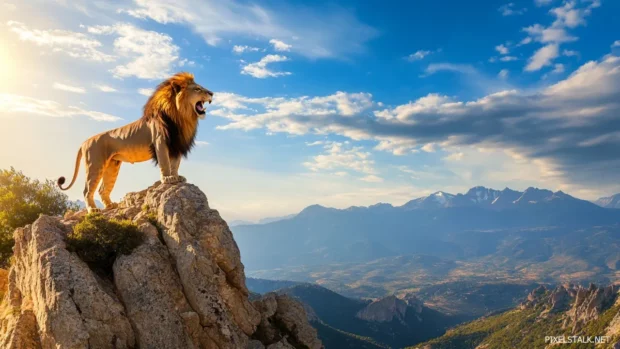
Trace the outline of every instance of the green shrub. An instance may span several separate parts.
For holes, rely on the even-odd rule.
[[[29,178],[21,172],[11,168],[10,170],[0,169],[0,267],[8,268],[10,259],[13,254],[12,250],[14,243],[12,235],[15,229],[32,223],[42,214],[54,216],[61,215],[70,209],[77,210],[77,205],[71,202],[65,194],[60,191],[55,183],[48,180],[43,182]]]
[[[95,270],[110,274],[116,257],[120,255],[128,255],[143,242],[144,236],[136,224],[128,220],[108,219],[100,214],[91,214],[86,216],[83,221],[75,225],[73,232],[68,235],[66,240],[68,250],[77,253],[80,258]]]

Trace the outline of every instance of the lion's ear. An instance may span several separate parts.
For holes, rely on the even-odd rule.
[[[172,89],[176,95],[177,94],[181,91],[182,87],[176,82],[173,81],[169,84],[171,84]]]

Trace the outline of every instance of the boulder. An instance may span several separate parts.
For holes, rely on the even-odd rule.
[[[323,348],[315,330],[309,325],[302,304],[285,296],[268,295],[250,302],[239,250],[227,225],[216,210],[210,208],[206,197],[198,187],[190,184],[156,184],[146,190],[128,194],[117,208],[103,213],[109,218],[129,219],[136,223],[145,236],[144,242],[128,255],[118,256],[114,262],[110,276],[95,272],[74,253],[66,249],[65,238],[85,215],[84,211],[68,214],[64,218],[42,216],[35,223],[15,231],[14,262],[9,271],[7,290],[0,306],[0,348],[207,348],[228,349],[251,348]]]

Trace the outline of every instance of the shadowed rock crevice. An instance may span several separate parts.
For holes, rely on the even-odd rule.
[[[103,213],[109,219],[128,219],[135,223],[144,235],[144,241],[129,254],[118,256],[113,264],[110,280],[102,280],[75,254],[66,249],[65,238],[75,224],[84,219],[85,211],[69,214],[63,219],[43,216],[32,225],[15,231],[15,261],[9,273],[8,291],[2,303],[3,311],[0,317],[0,348],[198,348],[236,349],[243,348],[322,348],[315,331],[308,323],[302,305],[285,296],[266,296],[252,303],[245,282],[244,268],[240,260],[239,250],[227,225],[216,210],[210,209],[205,194],[191,184],[170,185],[157,183],[143,192],[127,194],[119,208]],[[270,338],[260,341],[258,333],[269,325]],[[264,326],[263,319],[270,319],[271,323]],[[261,306],[265,302],[271,305],[267,308]]]

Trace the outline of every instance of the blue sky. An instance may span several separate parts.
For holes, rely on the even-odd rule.
[[[0,2],[0,73],[5,83],[0,86],[0,167],[14,166],[32,177],[52,179],[70,175],[78,147],[87,137],[138,119],[149,91],[161,80],[177,71],[191,71],[199,83],[215,92],[215,99],[199,129],[199,144],[181,167],[182,174],[205,190],[212,204],[228,219],[252,219],[293,213],[312,203],[341,207],[388,202],[396,204],[439,190],[456,193],[477,185],[523,189],[531,185],[565,191],[587,200],[619,192],[618,175],[620,168],[620,44],[619,1],[604,0],[448,1],[311,1],[274,2],[181,0],[87,1],[7,1]],[[149,163],[123,166],[113,197],[119,199],[127,192],[141,189],[158,179],[158,171]],[[68,195],[81,198],[83,173]]]

